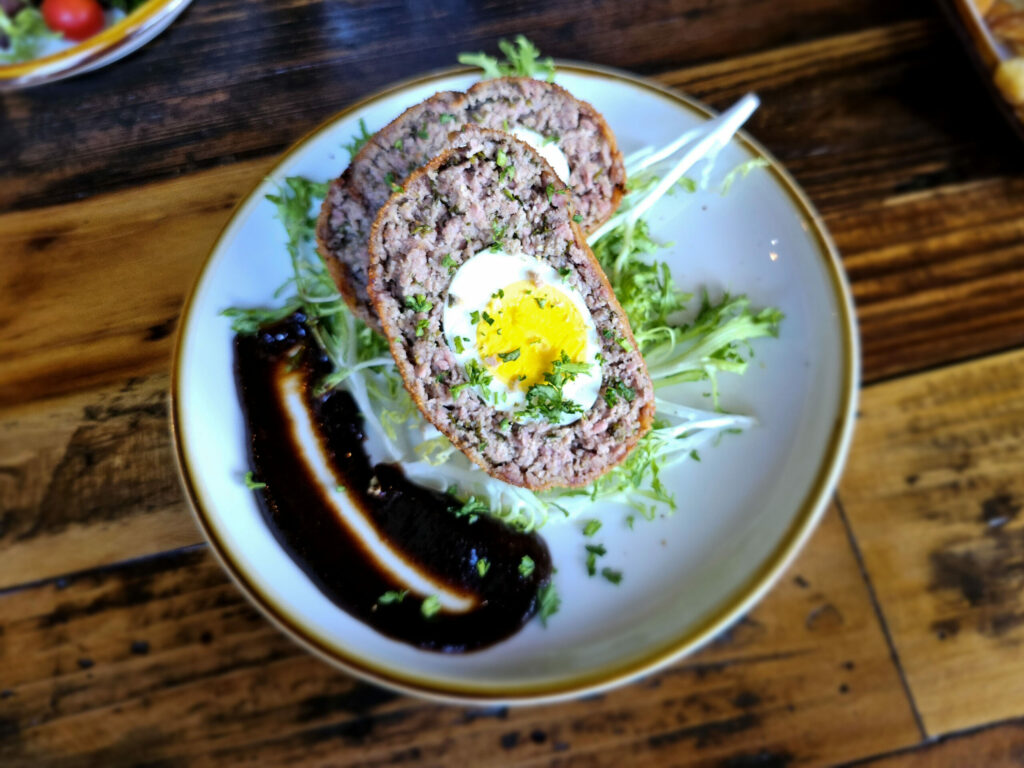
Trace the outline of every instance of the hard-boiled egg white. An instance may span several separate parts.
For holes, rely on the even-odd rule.
[[[493,379],[488,385],[490,403],[499,411],[521,410],[526,402],[526,392],[536,384],[542,384],[564,352],[573,363],[586,363],[590,370],[563,384],[563,395],[588,411],[596,401],[601,385],[600,342],[593,319],[581,296],[553,267],[533,257],[488,249],[477,253],[458,268],[452,279],[442,317],[445,340],[461,367],[481,365]],[[581,414],[564,414],[559,423],[571,423],[579,418]]]
[[[516,126],[511,129],[511,134],[516,138],[532,147],[547,161],[561,181],[565,184],[569,184],[570,171],[567,159],[556,142],[531,129],[521,126]]]

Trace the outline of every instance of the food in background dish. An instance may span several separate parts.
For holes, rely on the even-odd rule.
[[[993,35],[1005,47],[1010,55],[999,62],[994,73],[994,82],[1005,99],[1018,110],[1024,110],[1024,3],[1019,0],[973,0],[975,7]]]
[[[574,205],[560,179],[534,149],[503,132],[468,127],[452,140],[455,146],[412,175],[380,211],[370,239],[369,292],[407,388],[426,418],[470,459],[499,480],[535,490],[586,485],[622,461],[650,427],[654,408],[653,388],[624,313],[580,231]]]
[[[358,316],[377,330],[381,328],[366,291],[369,228],[380,208],[410,173],[445,149],[449,135],[467,124],[507,131],[535,147],[552,164],[564,187],[571,189],[583,232],[592,232],[614,212],[624,191],[625,171],[613,135],[598,112],[557,85],[525,77],[509,77],[479,82],[466,93],[442,92],[411,108],[372,136],[366,134],[351,145],[352,159],[344,173],[331,184],[317,224],[317,241],[343,296]]]
[[[34,0],[0,0],[0,64],[11,64],[30,60],[87,39],[120,20],[140,6],[146,0]]]

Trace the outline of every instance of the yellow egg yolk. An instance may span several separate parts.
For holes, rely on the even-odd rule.
[[[587,327],[580,312],[567,295],[557,288],[549,285],[536,285],[530,281],[524,280],[512,284],[493,295],[477,326],[477,348],[487,369],[511,389],[518,387],[524,390],[543,381],[544,375],[552,370],[552,365],[564,351],[573,362],[582,362],[587,336]]]

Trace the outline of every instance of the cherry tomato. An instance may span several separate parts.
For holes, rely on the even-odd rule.
[[[82,41],[102,30],[105,24],[103,10],[98,0],[43,0],[41,11],[45,22],[51,30],[62,33],[68,39],[74,41]]]

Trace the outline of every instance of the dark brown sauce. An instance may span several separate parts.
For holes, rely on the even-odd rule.
[[[326,596],[347,612],[389,637],[426,649],[457,653],[489,646],[516,633],[536,612],[538,590],[551,579],[551,559],[544,541],[535,534],[522,534],[491,518],[455,517],[450,508],[458,505],[450,496],[411,483],[397,465],[371,465],[363,444],[362,419],[352,397],[340,390],[317,396],[313,386],[331,367],[310,337],[300,314],[250,335],[240,335],[235,338],[236,377],[250,438],[250,456],[255,477],[266,486],[256,493],[264,517],[279,542]],[[376,527],[380,535],[420,571],[458,593],[475,597],[475,607],[464,613],[441,612],[427,619],[420,610],[424,595],[409,594],[401,603],[377,604],[383,593],[405,589],[377,563],[358,538],[335,515],[301,454],[276,383],[283,374],[293,371],[303,377],[306,403],[339,484]],[[526,578],[518,572],[523,555],[534,560],[534,572]],[[490,567],[482,577],[476,564],[485,557]]]

